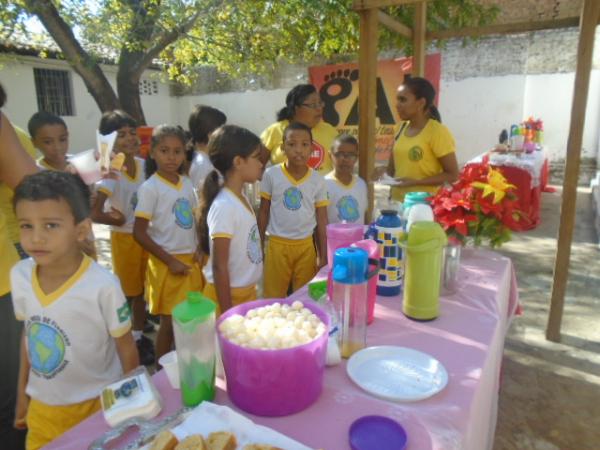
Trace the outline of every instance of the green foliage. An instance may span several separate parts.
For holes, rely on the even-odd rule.
[[[177,39],[162,49],[154,60],[162,65],[169,78],[188,83],[194,80],[196,65],[211,65],[233,77],[254,73],[270,73],[279,64],[309,61],[316,57],[331,58],[336,56],[353,54],[358,50],[359,28],[359,15],[352,10],[352,0],[240,0],[236,1],[196,0],[54,0],[54,4],[64,20],[72,28],[85,50],[93,56],[104,59],[108,56],[117,61],[123,52],[143,54],[153,49],[165,33],[177,32]],[[499,8],[481,5],[475,0],[433,0],[428,3],[428,30],[436,30],[488,24],[495,18]],[[0,0],[0,38],[5,39],[15,32],[26,33],[26,19],[36,12],[26,5],[37,2]],[[410,53],[411,42],[381,26],[380,49],[399,48]],[[386,12],[402,23],[411,26],[414,14],[414,5],[387,7]],[[195,24],[188,31],[181,28],[190,20]]]

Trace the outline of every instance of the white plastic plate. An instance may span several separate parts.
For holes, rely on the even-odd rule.
[[[440,362],[428,354],[408,348],[395,346],[376,346],[361,350],[353,355],[348,361],[346,370],[349,376],[358,386],[375,396],[389,400],[411,402],[425,399],[439,392],[447,385],[448,379],[447,371]]]

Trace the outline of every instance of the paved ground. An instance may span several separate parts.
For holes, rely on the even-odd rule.
[[[563,338],[560,344],[548,342],[544,337],[549,303],[560,211],[560,191],[553,194],[543,194],[541,224],[537,229],[529,232],[514,234],[513,240],[502,248],[501,252],[511,257],[515,265],[519,284],[519,292],[524,314],[514,320],[506,341],[498,419],[494,450],[600,450],[600,325],[600,251],[592,225],[591,210],[591,198],[589,190],[581,189],[578,196],[576,229],[572,248],[571,267],[562,328]],[[109,267],[110,261],[108,234],[105,227],[95,226],[96,240],[101,262]],[[380,206],[386,196],[385,190],[378,190],[377,195]]]
[[[593,227],[590,190],[580,189],[577,202],[576,226],[572,248],[570,272],[562,328],[562,342],[558,344],[546,341],[544,336],[550,299],[557,234],[560,217],[560,191],[553,194],[543,194],[541,224],[536,230],[515,234],[513,240],[502,248],[501,252],[511,257],[516,267],[521,301],[525,313],[514,320],[506,340],[503,377],[500,397],[499,414],[494,450],[600,450],[600,250]]]

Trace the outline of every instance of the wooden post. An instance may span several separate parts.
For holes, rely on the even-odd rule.
[[[374,189],[371,179],[374,168],[376,119],[376,86],[378,39],[378,9],[368,9],[359,11],[360,17],[359,66],[359,175],[366,181],[368,188],[368,199],[367,220],[371,220],[373,211],[374,199]]]
[[[600,0],[584,0],[580,21],[580,26],[573,99],[572,104],[570,128],[567,146],[567,153],[564,178],[557,249],[554,270],[554,279],[552,289],[550,309],[546,332],[546,339],[556,342],[560,342],[560,332],[569,268],[571,245],[575,219],[577,188],[585,113],[587,101],[596,26],[600,17]]]
[[[413,68],[412,73],[413,75],[423,77],[425,72],[426,40],[426,21],[427,3],[425,2],[415,3],[415,14],[413,32]]]

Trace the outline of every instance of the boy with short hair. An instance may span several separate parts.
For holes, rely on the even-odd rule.
[[[102,389],[139,365],[138,354],[131,333],[130,312],[117,278],[80,251],[79,243],[89,232],[91,224],[89,218],[89,191],[80,178],[69,173],[54,171],[44,171],[25,177],[15,190],[14,200],[15,212],[20,228],[22,245],[31,258],[18,262],[11,271],[12,300],[17,319],[24,321],[15,420],[15,428],[28,428],[27,449],[37,449],[48,443],[87,417],[100,409],[99,395]]]
[[[137,133],[137,122],[125,111],[117,110],[102,114],[98,131],[104,136],[116,131],[117,135],[112,151],[117,154],[121,153],[125,155],[124,168],[118,174],[116,179],[103,179],[96,184],[97,193],[90,217],[95,222],[111,226],[111,251],[113,272],[119,279],[123,290],[132,309],[133,333],[142,364],[146,365],[154,363],[155,357],[153,342],[143,334],[146,312],[146,303],[143,298],[145,274],[148,257],[147,253],[133,238],[134,213],[137,203],[138,189],[145,180],[145,161],[138,157],[140,143]]]
[[[326,182],[330,202],[328,206],[328,223],[335,223],[345,222],[350,223],[365,223],[365,215],[367,207],[367,185],[363,179],[354,174],[354,169],[358,156],[358,141],[352,135],[344,134],[335,138],[330,151],[331,159],[335,169],[324,177]]]
[[[33,145],[43,154],[37,161],[38,165],[41,169],[63,171],[67,169],[68,165],[67,153],[69,144],[69,134],[66,124],[62,118],[51,113],[42,111],[33,114],[28,123],[28,129]]]

